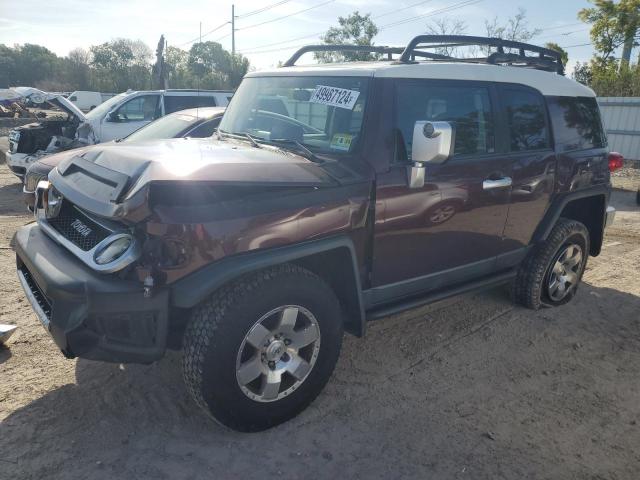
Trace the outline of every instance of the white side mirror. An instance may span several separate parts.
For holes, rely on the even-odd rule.
[[[425,174],[425,164],[430,163],[441,164],[451,157],[453,153],[455,138],[455,131],[453,126],[448,122],[441,121],[439,122],[417,121],[414,126],[411,157],[413,164],[409,167],[408,180],[410,188],[421,188],[424,186]]]
[[[436,122],[422,121],[417,121],[414,126],[412,149],[412,161],[423,163],[442,163],[448,159],[453,153],[455,131],[453,127],[449,122],[441,121]]]

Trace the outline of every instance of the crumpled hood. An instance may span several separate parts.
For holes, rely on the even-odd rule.
[[[228,185],[292,186],[303,186],[310,187],[336,185],[337,183],[322,165],[310,161],[303,157],[268,146],[258,148],[241,141],[206,139],[180,139],[141,142],[100,144],[73,151],[74,155],[65,158],[50,175],[51,181],[64,196],[99,215],[112,216],[117,205],[126,203],[154,182],[203,182]]]
[[[86,122],[86,118],[83,112],[74,104],[62,95],[44,92],[40,90],[30,87],[15,87],[13,90],[19,94],[23,98],[28,99],[37,104],[48,102],[57,106],[75,118],[80,122]]]

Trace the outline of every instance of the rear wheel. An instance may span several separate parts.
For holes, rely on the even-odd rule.
[[[546,241],[536,246],[521,265],[513,286],[513,295],[516,302],[529,308],[538,309],[543,306],[557,306],[567,303],[575,296],[587,263],[589,248],[589,234],[587,229],[582,223],[572,220],[561,218],[553,229]]]
[[[309,271],[293,265],[283,265],[260,272],[221,289],[195,309],[185,334],[183,361],[184,378],[190,392],[198,404],[222,424],[239,431],[259,431],[281,423],[295,416],[310,404],[320,392],[330,377],[338,357],[342,338],[342,326],[340,305],[333,292],[324,281]]]

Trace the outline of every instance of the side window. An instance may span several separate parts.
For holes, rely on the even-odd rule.
[[[191,96],[179,95],[181,96],[173,95],[165,95],[164,99],[165,107],[165,114],[173,113],[177,111],[199,107],[203,107],[216,106],[215,98],[213,96],[205,95],[195,95]]]
[[[547,128],[545,108],[542,97],[536,93],[523,89],[507,88],[502,90],[502,97],[508,121],[510,151],[514,152],[544,149],[550,146]]]
[[[220,117],[204,122],[195,128],[188,133],[187,136],[195,138],[204,138],[212,136],[214,132],[218,126],[222,118]]]
[[[125,103],[115,111],[118,121],[123,122],[152,121],[160,116],[159,101],[159,95],[141,95],[130,100]]]
[[[418,83],[398,82],[396,90],[396,117],[395,121],[396,141],[396,161],[404,161],[411,160],[413,130],[415,122],[420,120],[449,121],[454,125],[456,132],[454,151],[455,156],[488,154],[495,152],[495,141],[493,116],[488,88],[476,86],[439,86],[430,82]]]
[[[555,142],[558,149],[563,152],[574,150],[601,148],[605,146],[606,142],[599,110],[596,99],[589,97],[548,97],[548,102]]]

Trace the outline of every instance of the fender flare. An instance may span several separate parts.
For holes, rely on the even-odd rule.
[[[335,292],[340,297],[347,297],[344,307],[348,316],[345,320],[345,330],[357,336],[365,335],[365,316],[360,279],[355,250],[352,240],[346,236],[336,236],[282,247],[278,247],[244,253],[223,258],[196,271],[170,285],[170,305],[180,308],[192,308],[198,304],[222,286],[246,274],[284,263],[295,263],[319,255],[346,250],[351,261],[341,264],[342,273],[352,274],[351,286],[348,292]]]
[[[567,205],[573,201],[590,197],[604,196],[605,203],[603,211],[602,225],[604,227],[606,219],[606,209],[611,192],[611,186],[608,184],[602,184],[575,191],[557,195],[549,207],[540,223],[534,233],[532,243],[536,243],[546,240],[560,217],[562,212]]]

